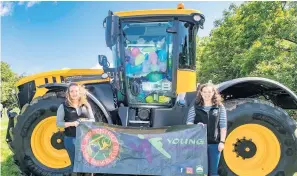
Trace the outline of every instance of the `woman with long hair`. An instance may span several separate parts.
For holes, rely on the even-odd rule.
[[[71,166],[73,169],[75,154],[75,149],[76,131],[76,127],[83,121],[88,121],[95,122],[94,114],[90,105],[87,101],[86,95],[86,91],[84,87],[76,83],[71,83],[68,87],[67,91],[66,92],[66,100],[59,107],[57,113],[57,121],[56,123],[58,127],[65,128],[64,135],[64,145],[67,152],[70,158],[71,162]]]
[[[207,131],[208,153],[208,172],[210,176],[218,175],[218,167],[221,154],[223,150],[226,136],[227,126],[227,115],[225,107],[222,103],[222,99],[216,88],[214,84],[210,83],[206,83],[198,87],[196,100],[194,105],[190,108],[187,120],[187,124],[207,124]]]

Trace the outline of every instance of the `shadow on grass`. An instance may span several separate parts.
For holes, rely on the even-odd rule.
[[[14,164],[12,155],[11,155],[7,157],[6,160],[1,162],[1,175],[6,176],[20,176],[21,174],[19,170],[18,169],[17,165]]]

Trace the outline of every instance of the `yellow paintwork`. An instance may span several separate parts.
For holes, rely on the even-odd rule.
[[[177,83],[176,92],[177,94],[187,92],[192,92],[196,91],[196,71],[190,70],[177,70]]]
[[[61,83],[60,76],[68,77],[66,76],[84,75],[97,75],[105,73],[100,69],[66,69],[64,70],[58,70],[46,72],[44,72],[28,76],[21,79],[16,83],[16,86],[18,86],[26,83],[30,81],[35,80],[35,82],[36,86],[45,84],[44,78],[48,78],[48,83],[52,83],[52,77],[56,77],[56,81]],[[99,80],[98,81],[99,83]]]
[[[200,13],[201,15],[201,12],[197,10],[193,9],[153,9],[151,10],[141,10],[129,11],[115,12],[114,14],[120,17],[127,17],[132,16],[130,17],[137,16],[144,16],[161,15],[191,15],[193,13]]]
[[[54,169],[64,168],[70,165],[71,163],[68,155],[66,150],[64,149],[58,150],[54,148],[51,144],[51,138],[54,132],[55,133],[59,131],[59,130],[56,125],[56,116],[51,116],[47,118],[38,123],[34,129],[31,138],[31,148],[36,159],[44,165],[50,168],[56,168]]]
[[[36,88],[36,91],[34,95],[33,99],[37,98],[37,97],[45,95],[48,90],[49,89],[43,88]]]
[[[261,176],[268,175],[272,171],[273,171],[278,164],[280,157],[281,153],[280,144],[277,138],[272,131],[265,127],[261,125],[257,124],[245,124],[238,127],[231,132],[226,139],[225,148],[223,153],[225,161],[228,166],[236,175],[245,176]],[[236,157],[236,153],[233,152],[234,148],[233,144],[236,144],[237,139],[241,139],[245,136],[247,140],[252,138],[252,142],[256,145],[257,149],[256,154],[251,158],[243,160],[241,157]],[[246,149],[247,152],[249,149]]]
[[[52,77],[55,77],[56,79],[56,83],[61,83],[61,81],[60,76],[67,77],[67,76],[86,75],[98,75],[103,74],[103,70],[95,69],[67,69],[63,70],[59,70],[47,72],[40,73],[25,77],[20,80],[16,83],[16,86],[19,86],[33,80],[35,81],[36,92],[35,93],[33,99],[38,98],[36,97],[43,96],[49,90],[45,88],[39,88],[38,86],[46,84],[45,82],[45,78],[49,79],[48,80],[48,83],[53,83],[53,81]],[[109,81],[109,78],[105,79],[95,80],[79,81],[80,84],[94,83],[103,82]]]

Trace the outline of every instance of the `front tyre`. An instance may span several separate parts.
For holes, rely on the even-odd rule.
[[[294,133],[296,129],[296,122],[283,110],[265,101],[253,99],[242,99],[238,100],[232,100],[225,103],[228,115],[228,134],[226,139],[225,148],[222,154],[222,158],[219,171],[221,175],[262,175],[285,176],[285,175],[292,176],[295,168],[294,163],[297,158],[297,152],[296,137]]]

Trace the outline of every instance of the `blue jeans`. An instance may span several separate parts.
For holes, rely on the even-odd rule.
[[[218,144],[208,144],[208,175],[211,176],[218,176],[218,167],[221,154],[222,153],[218,151]]]
[[[67,152],[71,161],[71,165],[72,167],[74,166],[75,150],[75,142],[76,138],[74,137],[72,137],[64,136],[64,145]]]

